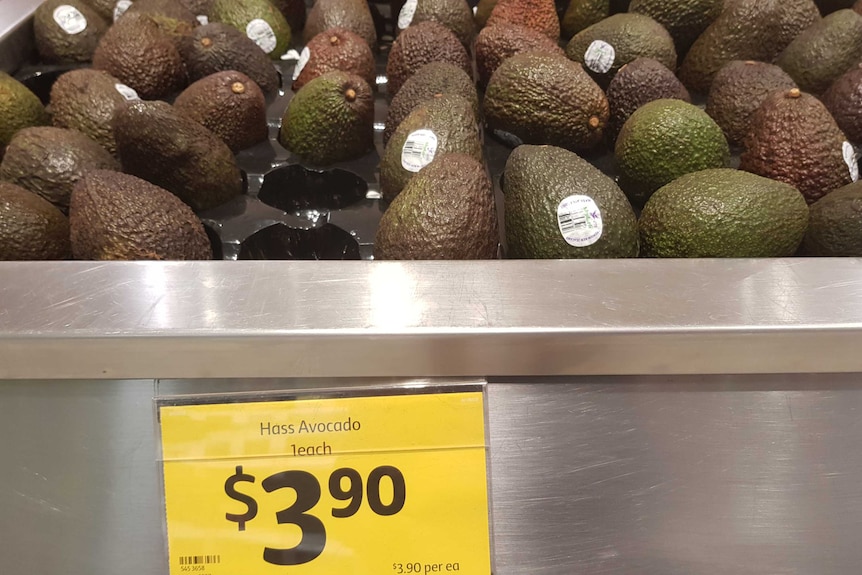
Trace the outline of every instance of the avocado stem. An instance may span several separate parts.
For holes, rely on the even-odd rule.
[[[592,116],[589,121],[589,126],[593,129],[597,129],[600,125],[600,121],[598,117],[594,116]]]
[[[345,93],[345,96],[348,102],[352,102],[355,101],[356,97],[356,92],[352,88],[348,88]]]
[[[335,46],[336,45],[338,44],[338,37],[336,36],[331,36],[329,40],[331,45]]]
[[[235,82],[231,85],[231,89],[233,93],[238,94],[243,94],[246,90],[246,89],[245,85],[241,82]]]
[[[787,96],[794,99],[799,98],[801,95],[801,91],[797,88],[793,88],[788,92]]]
[[[201,45],[208,48],[209,47],[213,44],[212,40],[208,37],[204,37],[201,41]]]

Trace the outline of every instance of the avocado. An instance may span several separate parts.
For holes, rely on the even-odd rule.
[[[284,114],[278,141],[290,151],[309,162],[320,165],[326,165],[360,157],[373,147],[373,127],[374,105],[373,93],[368,83],[360,77],[346,72],[332,71],[313,79],[299,90],[289,104]]]
[[[265,94],[271,94],[280,88],[279,75],[273,63],[259,47],[243,33],[230,26],[219,23],[211,23],[195,29],[191,36],[182,38],[178,44],[179,50],[189,75],[189,80],[193,82],[220,71],[234,70],[245,74],[255,82]]]
[[[36,10],[33,17],[33,29],[36,46],[41,60],[45,63],[82,63],[91,61],[95,49],[99,41],[110,26],[100,15],[87,4],[79,0],[45,0]]]
[[[476,66],[480,86],[486,86],[492,74],[504,60],[518,53],[529,51],[539,51],[564,56],[564,52],[557,43],[551,40],[543,34],[532,29],[517,25],[502,22],[485,28],[478,35],[475,46]]]
[[[561,20],[561,33],[564,38],[569,39],[576,34],[610,16],[610,4],[609,0],[571,0]]]
[[[0,181],[0,261],[65,260],[71,256],[69,225],[67,218],[52,204],[35,194],[11,183]]]
[[[142,178],[173,193],[198,212],[220,205],[241,194],[243,190],[242,176],[231,151],[221,139],[203,126],[173,109],[169,104],[158,101],[132,101],[118,109],[114,118],[114,134],[120,159],[125,172]]]
[[[303,0],[272,0],[273,5],[281,12],[291,29],[293,35],[297,34],[302,31],[305,25],[307,15],[305,1]]]
[[[852,9],[856,12],[860,14],[862,14],[862,0],[856,0],[856,2],[852,5]]]
[[[0,158],[2,158],[4,149],[17,131],[26,127],[44,125],[50,123],[50,118],[39,98],[24,85],[6,73],[0,70]]]
[[[208,76],[192,84],[177,97],[174,103],[174,109],[206,127],[225,142],[232,151],[237,152],[267,139],[268,133],[265,98],[259,87],[249,78],[240,72],[232,71],[224,71]]]
[[[230,25],[243,32],[259,46],[271,59],[278,60],[288,49],[292,36],[290,27],[283,15],[269,0],[214,0],[213,7],[213,17],[215,21]]]
[[[606,140],[613,146],[623,125],[636,110],[648,102],[660,99],[677,99],[686,102],[692,102],[688,91],[670,70],[658,61],[650,58],[638,58],[620,69],[611,82],[607,90],[610,114],[605,132]]]
[[[438,155],[446,153],[460,153],[468,155],[480,163],[483,159],[479,129],[473,107],[468,100],[458,94],[442,94],[415,108],[398,126],[385,148],[380,164],[380,184],[384,200],[391,202],[396,198],[410,179]]]
[[[831,114],[840,128],[851,142],[862,143],[862,63],[852,68],[838,79],[827,91],[822,97],[822,101]]]
[[[213,17],[213,10],[214,0],[179,0],[179,3],[185,7],[197,17],[202,16],[206,17],[208,20]]]
[[[788,91],[774,92],[767,97],[752,117],[751,128],[744,142],[745,151],[741,156],[740,169],[792,185],[802,192],[809,204],[814,202],[829,192],[859,179],[854,156],[851,167],[845,159],[846,149],[852,148],[826,108],[817,98],[794,88]]]
[[[111,154],[116,154],[116,144],[114,140],[112,124],[115,110],[129,100],[138,99],[137,93],[106,72],[92,69],[77,69],[62,74],[51,87],[50,104],[54,126],[80,131],[96,142]]]
[[[466,50],[454,34],[444,26],[436,22],[426,21],[409,27],[399,35],[392,46],[387,63],[386,72],[388,80],[387,91],[390,96],[394,96],[406,80],[427,63],[438,61],[449,62],[458,66],[468,75],[472,75],[472,62]]]
[[[478,0],[476,6],[476,10],[474,15],[474,19],[478,28],[484,28],[490,15],[498,0]]]
[[[642,14],[651,17],[665,28],[674,39],[677,53],[682,59],[693,43],[722,12],[724,5],[724,0],[677,0],[673,1],[661,0],[632,0],[629,8],[629,12]]]
[[[814,94],[821,94],[838,78],[862,59],[862,16],[851,10],[844,9],[830,14],[801,33],[777,58],[776,64],[789,74],[796,82],[801,90]]]
[[[374,54],[362,38],[349,30],[342,28],[334,28],[317,35],[309,41],[303,51],[307,57],[303,66],[298,65],[294,71],[292,88],[295,92],[312,79],[328,72],[338,70],[350,73],[361,77],[373,88],[376,84],[376,66]]]
[[[715,75],[708,97],[706,111],[722,129],[729,143],[735,146],[741,145],[750,128],[752,115],[763,102],[769,94],[775,91],[788,90],[796,87],[795,82],[779,67],[768,63],[752,61],[730,61]]]
[[[503,176],[503,188],[505,203],[505,227],[509,259],[551,259],[572,258],[587,259],[634,258],[638,256],[638,234],[635,213],[625,196],[613,180],[574,153],[557,147],[524,145],[516,148],[508,158]]]
[[[170,36],[161,30],[156,22],[148,14],[130,13],[122,16],[103,36],[93,56],[93,68],[104,71],[119,79],[122,83],[134,89],[141,98],[150,99],[162,98],[182,89],[186,85],[187,77],[182,59]]]
[[[159,26],[162,30],[175,38],[189,34],[199,24],[194,13],[180,3],[175,0],[134,0],[125,13],[141,13],[149,15]]]
[[[587,150],[599,143],[609,116],[608,102],[602,90],[579,65],[562,56],[537,52],[525,52],[508,58],[495,71],[488,84],[483,103],[486,119],[491,128],[509,132],[526,143],[555,145],[572,150]]]
[[[438,94],[457,94],[468,100],[477,118],[479,117],[479,105],[477,92],[470,77],[460,68],[447,62],[432,62],[422,67],[412,76],[407,80],[392,100],[388,108],[383,135],[383,141],[385,145],[395,130],[416,106],[426,102]]]
[[[566,46],[566,55],[574,61],[583,64],[592,77],[603,87],[607,87],[615,74],[622,66],[641,57],[654,58],[673,71],[676,67],[677,55],[673,39],[663,26],[648,16],[628,13],[615,15],[589,27],[575,35]]]
[[[306,43],[315,36],[329,29],[338,27],[350,30],[364,39],[373,51],[377,51],[377,33],[368,4],[365,0],[316,0],[309,12],[303,34]]]
[[[495,198],[493,189],[483,164],[472,157],[464,154],[450,153],[439,155],[408,182],[401,193],[392,201],[380,220],[374,246],[374,258],[381,260],[467,260],[496,259],[499,242]]]
[[[560,27],[554,0],[499,0],[491,12],[485,26],[492,26],[502,22],[519,25],[536,30],[546,35],[556,42],[560,36]]]
[[[169,192],[134,176],[106,170],[94,170],[87,173],[72,192],[70,215],[71,244],[74,258],[80,260],[197,260],[212,259],[212,248],[202,224],[189,207]]]
[[[826,257],[862,257],[862,182],[858,181],[829,193],[810,206],[810,217],[808,229],[803,242],[803,254],[808,255]]]
[[[725,10],[696,40],[685,57],[679,71],[679,77],[689,90],[707,94],[716,73],[727,63],[734,60],[754,60],[770,62],[801,32],[820,19],[819,11],[811,0],[726,0]]]
[[[67,213],[72,188],[86,172],[93,169],[120,170],[119,162],[98,144],[83,134],[74,130],[51,127],[31,127],[19,131],[13,138],[0,165],[0,179],[10,182],[39,195]]]
[[[703,110],[692,104],[676,99],[660,99],[646,104],[635,111],[624,124],[617,139],[614,154],[620,174],[620,185],[634,205],[641,206],[658,189],[685,174],[712,168],[728,167],[730,159],[729,146],[720,128]]]
[[[462,44],[469,49],[475,36],[476,27],[471,9],[466,0],[407,0],[398,15],[396,27],[399,33],[409,26],[428,21],[438,22],[453,32]]]
[[[639,220],[642,255],[646,257],[671,258],[749,258],[788,257],[795,253],[805,234],[808,222],[808,209],[804,197],[793,186],[732,169],[710,169],[685,175],[656,191],[645,206]]]

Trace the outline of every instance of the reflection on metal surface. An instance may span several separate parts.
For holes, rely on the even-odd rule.
[[[857,573],[862,557],[857,535],[862,527],[862,459],[857,448],[862,427],[862,375],[672,377],[535,379],[489,385],[490,466],[496,575],[695,575],[845,575]],[[5,467],[0,480],[0,555],[3,575],[115,575],[117,565],[134,566],[135,575],[163,575],[166,570],[152,381],[0,381],[0,459]],[[249,380],[159,382],[158,394],[209,393],[375,384],[371,381]]]
[[[15,280],[0,282],[0,378],[266,377],[429,376],[820,372],[862,371],[862,355],[858,351],[862,326],[862,259],[688,260],[433,262],[261,262],[103,263],[77,262],[0,264],[0,276]]]

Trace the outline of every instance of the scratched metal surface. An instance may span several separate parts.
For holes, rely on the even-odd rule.
[[[862,371],[862,261],[854,259],[765,260],[488,262],[479,268],[472,262],[379,262],[17,263],[0,264],[0,378],[309,377],[376,377],[621,374],[839,372]]]
[[[808,375],[804,376],[751,376],[530,379],[489,384],[490,466],[496,575],[692,575],[845,575],[858,573],[862,552],[857,536],[862,528],[862,466],[858,446],[862,432],[862,389],[858,375]],[[3,463],[0,485],[0,553],[3,575],[114,575],[121,570],[143,575],[166,574],[153,399],[154,381],[0,381],[0,459]],[[244,381],[173,381],[161,383],[159,393],[198,393],[238,390],[288,389],[310,385],[344,385],[352,382]]]

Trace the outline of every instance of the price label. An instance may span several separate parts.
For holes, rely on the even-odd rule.
[[[483,393],[479,391],[452,392],[174,405],[160,404],[159,411],[162,439],[165,501],[170,568],[170,574],[233,575],[237,573],[319,575],[337,573],[364,575],[415,573],[457,573],[491,575]]]

